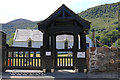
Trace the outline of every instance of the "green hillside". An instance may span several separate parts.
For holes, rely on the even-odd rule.
[[[116,30],[117,32],[115,33],[119,33],[118,32],[116,29],[118,29],[118,6],[119,8],[118,4],[120,3],[115,3],[111,4],[107,4],[98,6],[91,8],[88,9],[80,13],[78,13],[78,15],[87,20],[91,22],[91,28],[88,34],[89,37],[91,37],[91,33],[93,29],[96,31],[96,35],[98,40],[103,44],[110,46],[115,42],[117,38],[116,39],[115,37],[113,41],[112,38],[113,36],[111,36],[111,38],[112,41],[110,41],[109,39],[107,42],[102,39],[104,37],[110,37],[110,36],[107,36],[108,33],[113,32],[115,32],[112,30]],[[118,34],[116,37],[119,37]],[[113,33],[112,35],[114,35]]]
[[[14,20],[2,25],[2,29],[7,35],[7,40],[9,40],[10,39],[12,34],[17,30],[15,29],[37,29],[38,28],[36,22],[34,22],[24,19],[18,19]]]

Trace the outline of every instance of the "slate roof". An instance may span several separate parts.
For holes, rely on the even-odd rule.
[[[38,30],[24,29],[17,29],[15,33],[14,40],[15,41],[26,41],[30,39],[33,41],[43,41],[43,33],[42,32]]]

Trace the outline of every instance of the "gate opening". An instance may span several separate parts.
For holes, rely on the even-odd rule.
[[[73,55],[72,51],[58,51],[57,54],[57,67],[68,68],[73,67]]]
[[[74,60],[73,56],[74,58],[73,49],[73,43],[74,45],[73,41],[74,43],[73,35],[69,35],[63,34],[65,35],[60,35],[56,36],[56,51],[57,49],[56,55],[57,53],[56,58],[56,65],[58,70],[60,69],[64,70],[62,69],[73,69],[74,67]]]

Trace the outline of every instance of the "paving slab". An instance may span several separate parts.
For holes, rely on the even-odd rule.
[[[37,71],[33,70],[10,70],[3,73],[3,79],[1,80],[120,80],[118,73],[119,72],[102,72],[86,73],[81,72],[83,73],[75,73],[75,71],[63,70],[62,72],[61,70],[51,73],[43,73],[42,71],[36,70]],[[38,73],[40,74],[37,74]]]

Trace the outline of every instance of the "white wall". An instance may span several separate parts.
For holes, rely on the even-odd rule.
[[[43,46],[43,42],[41,41],[39,42],[32,42],[32,47],[39,48],[41,47],[39,46]]]
[[[28,42],[19,42],[21,41],[17,42],[19,41],[16,42],[14,41],[12,46],[21,47],[28,47]],[[36,48],[40,48],[41,45],[42,47],[43,43],[44,42],[39,41],[41,42],[32,42],[32,47]]]
[[[16,42],[14,41],[12,46],[21,47],[28,47],[28,42]]]
[[[56,48],[59,49],[64,49],[65,46],[64,45],[65,42],[62,41],[61,43],[60,41],[56,43]],[[73,44],[74,45],[72,41],[68,41],[68,47],[72,48]]]

